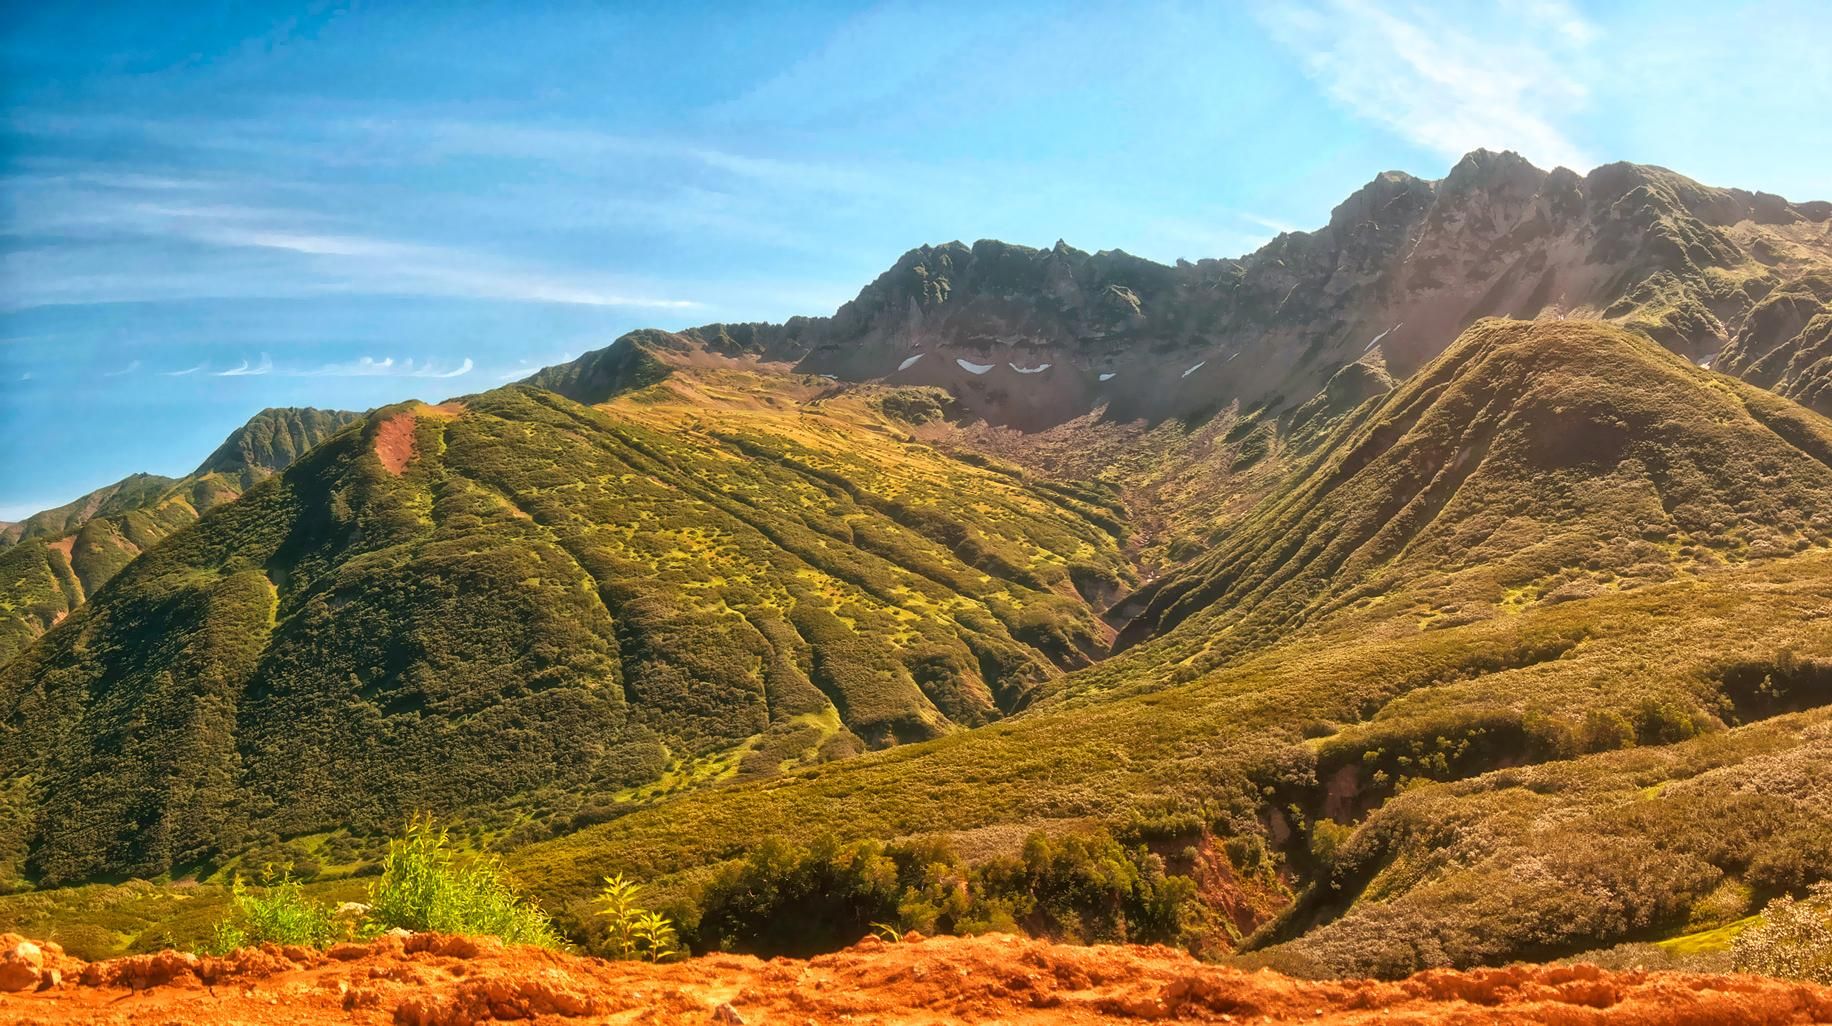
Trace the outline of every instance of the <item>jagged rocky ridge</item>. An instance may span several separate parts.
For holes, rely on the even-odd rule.
[[[943,386],[958,395],[967,414],[1026,429],[1046,428],[1101,407],[1114,420],[1202,415],[1235,403],[1288,409],[1304,402],[1337,372],[1375,349],[1399,377],[1419,368],[1479,317],[1604,317],[1645,333],[1689,359],[1716,366],[1832,413],[1827,307],[1832,291],[1832,205],[1702,185],[1662,168],[1618,162],[1581,175],[1563,168],[1543,172],[1513,153],[1475,151],[1438,182],[1387,171],[1345,200],[1318,231],[1285,233],[1248,257],[1162,265],[1115,250],[1088,254],[1062,243],[1043,251],[985,239],[970,246],[955,242],[912,250],[831,317],[800,317],[781,324],[714,324],[682,331],[668,344],[795,363],[799,370],[846,379]],[[654,345],[653,332],[630,340]]]

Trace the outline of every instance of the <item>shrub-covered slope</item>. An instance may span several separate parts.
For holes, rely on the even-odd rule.
[[[1297,482],[1241,520],[1214,550],[1128,599],[1121,645],[1162,637],[1159,646],[1201,666],[1331,616],[1354,618],[1370,632],[1403,633],[1517,613],[1530,606],[1686,576],[1717,566],[1832,545],[1832,430],[1825,421],[1760,390],[1699,369],[1634,333],[1594,322],[1520,322],[1493,320],[1474,325],[1448,352],[1363,413],[1361,425]]]
[[[193,473],[177,480],[139,473],[59,508],[35,515],[0,534],[0,555],[0,666],[65,616],[142,551],[173,532],[195,521],[203,511],[234,498],[355,419],[358,414],[305,408],[266,409],[239,428]]]
[[[1832,703],[1831,555],[1826,518],[1832,510],[1832,423],[1764,392],[1697,369],[1632,332],[1596,324],[1485,322],[1385,400],[1377,400],[1317,466],[1243,518],[1218,551],[1239,559],[1226,584],[1156,639],[1062,679],[1056,697],[1003,724],[762,783],[713,789],[520,851],[513,859],[554,905],[566,906],[606,868],[669,878],[669,886],[691,894],[699,873],[764,834],[790,837],[952,835],[966,845],[1052,825],[1143,817],[1214,829],[1243,876],[1282,866],[1289,886],[1310,892],[1307,925],[1341,913],[1326,882],[1352,826],[1397,794],[1516,765],[1561,763],[1594,753],[1740,732],[1775,714]],[[1618,892],[1624,926],[1540,938],[1529,929],[1445,957],[1461,963],[1580,950],[1587,944],[1683,927],[1703,872]],[[1743,879],[1752,858],[1775,859],[1805,839],[1832,844],[1806,783],[1716,864],[1710,886]],[[1510,900],[1556,903],[1549,890],[1593,874],[1606,888],[1629,883],[1605,864],[1617,848],[1571,846],[1560,873],[1525,878]],[[1215,574],[1218,559],[1197,562],[1192,575]]]
[[[642,798],[735,771],[756,774],[984,723],[1021,707],[1044,679],[1101,651],[1110,637],[1074,586],[1123,574],[1107,497],[1033,486],[1011,474],[956,461],[914,442],[865,401],[817,398],[819,379],[761,379],[731,370],[626,396],[627,410],[588,408],[547,391],[516,385],[442,406],[383,409],[143,555],[0,674],[0,766],[6,770],[15,866],[48,883],[116,873],[154,875],[240,850],[257,837],[385,826],[413,808],[479,815],[506,829],[525,815]]]

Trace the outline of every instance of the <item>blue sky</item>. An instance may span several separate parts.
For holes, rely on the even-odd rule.
[[[1475,146],[1516,149],[1543,166],[1631,160],[1667,165],[1707,182],[1831,199],[1832,4],[1522,0],[1463,5],[1307,0],[1291,3],[1005,4],[981,3],[789,4],[4,4],[0,15],[0,519],[17,518],[138,470],[183,474],[251,413],[270,404],[353,408],[479,391],[611,340],[627,329],[829,312],[913,245],[959,238],[1123,249],[1160,260],[1244,254],[1283,229],[1319,226],[1333,204],[1384,168],[1435,177]]]

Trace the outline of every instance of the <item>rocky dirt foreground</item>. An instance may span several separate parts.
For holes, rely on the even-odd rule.
[[[1757,977],[1604,971],[1591,967],[1532,966],[1462,972],[1432,971],[1399,982],[1315,982],[1207,965],[1165,948],[1065,946],[1007,936],[913,939],[891,945],[872,938],[844,951],[803,961],[716,955],[665,965],[611,962],[465,937],[419,934],[317,950],[265,947],[216,959],[172,951],[87,964],[67,957],[54,945],[0,937],[0,1022],[28,1024],[399,1024],[415,1026],[533,1020],[543,1023],[885,1024],[978,1023],[1042,1024],[1171,1019],[1205,1022],[1318,1023],[1770,1024],[1832,1022],[1832,988]]]

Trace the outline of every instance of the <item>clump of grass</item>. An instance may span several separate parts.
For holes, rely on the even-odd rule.
[[[206,948],[213,953],[226,953],[237,949],[266,943],[323,947],[336,937],[334,914],[327,905],[304,896],[301,885],[285,870],[277,880],[257,890],[249,888],[239,875],[233,881],[234,916],[218,923]]]
[[[514,893],[496,859],[480,856],[462,857],[453,849],[448,832],[429,818],[415,817],[404,836],[391,842],[381,875],[370,892],[370,928],[379,931],[397,927],[409,930],[493,935],[511,943],[560,948],[564,942],[546,914]]]

